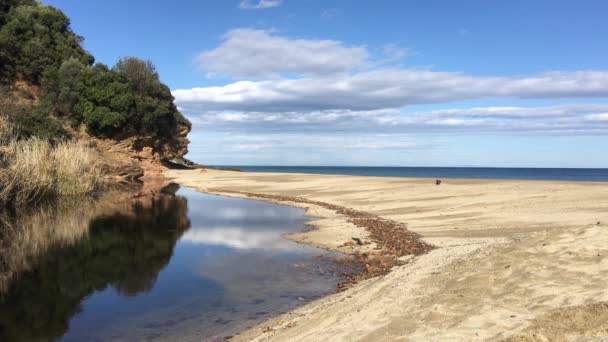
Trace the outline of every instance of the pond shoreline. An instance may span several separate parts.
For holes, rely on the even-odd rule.
[[[318,219],[304,223],[312,229],[299,232],[283,234],[284,238],[333,252],[341,253],[350,256],[334,260],[350,270],[361,267],[361,271],[343,275],[344,279],[337,284],[336,294],[343,292],[363,281],[388,274],[395,267],[404,265],[414,258],[433,250],[435,247],[421,240],[421,236],[408,230],[407,225],[391,220],[382,218],[376,215],[346,207],[318,201],[312,201],[302,197],[273,195],[216,188],[206,188],[188,185],[182,185],[196,191],[207,194],[244,199],[248,199],[305,209],[305,217]],[[262,333],[266,333],[278,328],[290,328],[295,326],[294,322],[283,321],[282,317],[289,317],[295,310],[279,317],[271,318],[267,322],[275,325],[272,329],[270,324],[264,323],[239,334],[224,337],[232,341],[238,340],[242,337],[249,336],[248,332],[261,329]],[[322,220],[332,219],[333,224],[340,220],[340,227],[351,226],[347,234],[354,235],[344,243],[336,245],[327,242],[327,234],[332,234]],[[166,178],[179,184],[178,180],[165,173]],[[313,305],[324,297],[309,303]],[[232,172],[232,170],[217,170]]]

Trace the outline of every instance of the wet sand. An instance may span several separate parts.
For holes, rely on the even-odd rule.
[[[165,173],[181,185],[212,193],[243,197],[234,191],[276,196],[288,196],[326,203],[368,213],[407,225],[407,229],[420,235],[422,241],[437,247],[424,254],[401,256],[402,265],[394,267],[390,273],[362,281],[345,291],[320,299],[292,312],[270,320],[235,337],[239,341],[434,341],[509,340],[513,341],[608,340],[608,183],[490,180],[446,180],[439,186],[431,179],[256,173],[245,173],[211,170],[175,170]],[[316,229],[287,237],[294,240],[329,249],[350,253],[372,253],[380,248],[366,229],[352,223],[348,217],[325,207],[308,203],[265,199],[308,208],[307,215],[321,218],[312,223]],[[350,243],[354,237],[366,242],[361,246]]]

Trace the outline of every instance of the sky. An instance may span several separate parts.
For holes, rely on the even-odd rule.
[[[193,123],[188,158],[209,165],[450,166],[527,167],[608,167],[608,44],[604,43],[608,32],[608,2],[601,0],[508,0],[414,1],[249,0],[101,1],[50,0],[44,2],[62,9],[72,20],[72,29],[85,38],[84,47],[96,56],[97,61],[113,66],[120,57],[133,56],[151,60],[174,95],[177,106]]]

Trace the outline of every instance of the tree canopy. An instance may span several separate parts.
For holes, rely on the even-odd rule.
[[[174,104],[174,99],[168,87],[162,83],[152,62],[132,57],[122,58],[112,69],[101,63],[94,64],[94,57],[82,48],[83,39],[70,29],[70,20],[59,10],[32,0],[3,0],[0,4],[0,84],[9,85],[17,81],[23,81],[41,87],[37,107],[26,121],[32,124],[46,125],[44,117],[56,116],[68,119],[74,127],[84,124],[89,133],[98,136],[111,137],[123,134],[150,134],[160,136],[172,134],[177,124],[190,124],[179,112]],[[36,135],[37,129],[31,129],[29,135]]]
[[[3,5],[0,33],[0,75],[6,80],[18,78],[37,83],[41,80],[43,72],[50,67],[59,67],[63,61],[69,58],[75,58],[84,64],[89,65],[93,63],[93,57],[81,47],[83,38],[72,32],[70,26],[70,20],[59,10],[53,7],[40,4],[34,1],[13,1]]]

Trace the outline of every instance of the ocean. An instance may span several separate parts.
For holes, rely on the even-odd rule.
[[[578,181],[599,182],[608,182],[608,169],[592,168],[501,168],[479,167],[357,167],[335,166],[231,166],[223,165],[222,167],[239,169],[246,172],[265,172],[322,174],[341,175],[373,176],[396,177],[429,178],[457,178],[482,179],[540,180]]]

